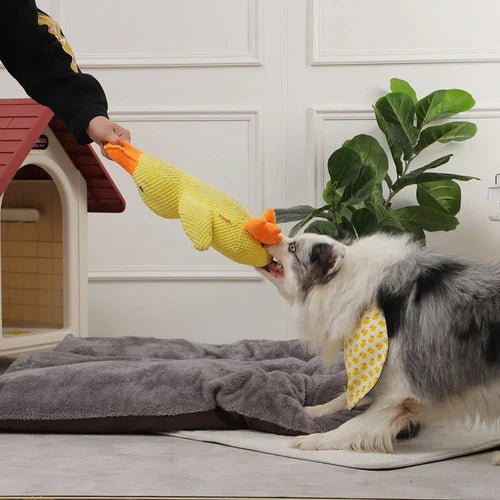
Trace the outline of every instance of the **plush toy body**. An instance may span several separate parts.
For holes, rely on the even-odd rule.
[[[271,257],[261,244],[277,244],[281,239],[280,229],[275,225],[274,211],[269,210],[260,218],[253,218],[245,208],[228,195],[158,158],[142,152],[127,143],[121,144],[107,144],[105,148],[109,156],[127,170],[133,177],[141,197],[147,206],[158,215],[165,218],[180,219],[186,233],[198,250],[206,250],[211,246],[230,259],[239,263],[263,268],[271,261]]]

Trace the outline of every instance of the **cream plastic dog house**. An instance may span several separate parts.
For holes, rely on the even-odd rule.
[[[60,120],[47,108],[29,99],[0,99],[0,158],[1,230],[1,317],[0,355],[14,355],[21,352],[48,349],[58,342],[68,333],[78,336],[87,336],[88,327],[87,316],[87,212],[122,212],[126,204],[91,147],[78,145]]]

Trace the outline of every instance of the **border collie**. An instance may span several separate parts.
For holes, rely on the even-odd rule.
[[[389,340],[389,351],[379,381],[360,403],[369,405],[366,411],[332,431],[294,438],[292,446],[305,450],[324,450],[341,449],[363,451],[392,452],[394,442],[399,433],[420,427],[433,418],[455,416],[476,419],[483,425],[496,425],[500,418],[500,263],[480,263],[462,257],[442,255],[411,241],[408,236],[393,236],[380,233],[351,242],[340,242],[322,235],[304,234],[267,247],[274,261],[260,271],[275,284],[279,291],[292,305],[306,344],[328,364],[336,360],[364,311],[371,305],[377,304],[384,312]],[[345,393],[332,401],[315,407],[306,407],[305,411],[313,418],[348,409]],[[493,460],[500,464],[500,452],[496,452]]]

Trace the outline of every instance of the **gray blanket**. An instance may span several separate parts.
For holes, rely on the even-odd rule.
[[[15,361],[0,379],[0,429],[9,430],[71,432],[107,432],[162,431],[185,429],[203,429],[250,428],[285,434],[311,433],[333,429],[358,412],[351,411],[313,421],[303,412],[302,407],[326,402],[340,393],[345,383],[345,374],[341,365],[325,370],[319,358],[309,355],[297,341],[246,340],[227,345],[209,345],[180,340],[170,340],[136,337],[82,339],[69,335],[53,351],[24,356]]]

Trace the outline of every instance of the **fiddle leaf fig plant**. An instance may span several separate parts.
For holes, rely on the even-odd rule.
[[[391,166],[387,154],[376,138],[362,133],[348,140],[329,157],[327,165],[329,178],[323,193],[324,205],[318,208],[305,205],[275,210],[279,223],[296,222],[290,231],[290,237],[301,231],[323,234],[336,238],[358,238],[378,231],[395,232],[410,232],[419,240],[425,240],[425,231],[451,231],[459,225],[457,217],[461,203],[461,189],[458,181],[467,181],[478,178],[451,173],[439,173],[436,169],[448,163],[453,155],[447,154],[423,165],[418,165],[416,160],[423,151],[435,144],[469,140],[477,133],[476,124],[465,121],[441,121],[445,118],[471,109],[476,102],[468,92],[459,89],[437,90],[419,100],[415,91],[408,82],[395,78],[390,81],[390,92],[378,99],[373,107],[376,121],[386,140],[391,159]],[[416,186],[416,199],[418,204],[394,208],[393,201],[398,194],[410,186]]]

